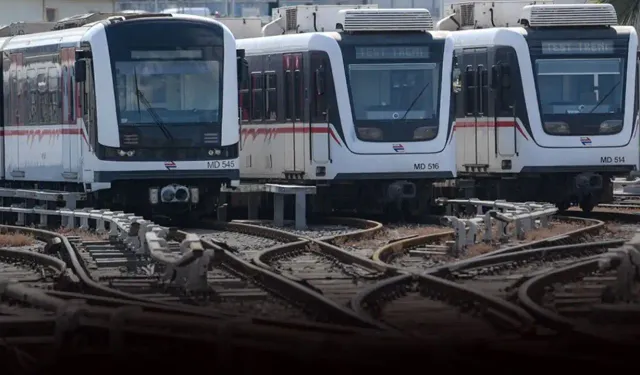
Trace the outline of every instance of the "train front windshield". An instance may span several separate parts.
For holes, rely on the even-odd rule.
[[[168,18],[164,19],[143,19],[109,25],[106,30],[110,54],[118,122],[123,134],[136,134],[136,148],[189,148],[215,145],[220,144],[222,128],[224,45],[224,34],[221,26],[204,22]]]
[[[343,47],[345,66],[353,118],[359,140],[374,142],[396,142],[427,141],[435,138],[438,133],[443,44],[427,45],[359,45]]]
[[[160,50],[132,50],[130,60],[115,61],[116,79],[116,91],[121,123],[142,124],[155,123],[158,119],[166,124],[218,123],[221,121],[221,110],[222,100],[220,96],[222,80],[222,47],[208,47],[200,49],[166,51]]]
[[[550,135],[605,135],[619,133],[623,127],[625,99],[624,92],[626,85],[626,58],[628,49],[623,46],[616,47],[614,40],[583,40],[555,41],[542,41],[536,48],[532,48],[533,66],[541,116],[544,129]]]

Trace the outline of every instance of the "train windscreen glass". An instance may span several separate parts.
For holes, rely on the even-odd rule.
[[[624,96],[626,69],[626,48],[616,48],[614,40],[554,40],[552,41],[541,41],[532,51],[536,84],[542,121],[545,132],[554,135],[602,135],[619,133],[623,129],[624,108],[625,100]]]
[[[349,50],[345,49],[345,62],[353,116],[358,138],[364,141],[392,142],[425,141],[435,138],[438,132],[439,102],[441,67],[441,52],[439,48],[433,49],[429,46],[397,46],[356,46]]]
[[[151,124],[160,121],[165,124],[220,123],[222,99],[220,95],[222,82],[222,47],[205,47],[179,50],[134,49],[130,51],[129,58],[115,61],[116,92],[121,124]]]

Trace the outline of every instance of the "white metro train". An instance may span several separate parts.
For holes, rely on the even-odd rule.
[[[3,81],[2,168],[2,183],[9,188],[34,188],[61,191],[87,192],[89,206],[134,209],[136,213],[175,214],[212,211],[222,183],[239,183],[238,152],[239,132],[237,98],[237,55],[234,37],[225,26],[211,19],[189,15],[149,14],[104,15],[90,14],[59,22],[54,31],[0,39],[3,55],[1,72]]]
[[[639,149],[637,116],[638,112],[638,84],[636,55],[638,40],[634,27],[618,26],[615,10],[608,4],[553,5],[530,5],[523,7],[511,2],[453,4],[455,13],[439,22],[437,29],[453,31],[451,35],[455,42],[454,73],[457,84],[455,99],[456,104],[455,135],[457,142],[457,166],[459,179],[472,179],[475,191],[470,194],[490,199],[527,200],[541,200],[555,202],[563,210],[576,203],[588,212],[598,203],[612,200],[611,177],[626,174],[637,169]],[[513,25],[517,27],[496,27]]]
[[[389,209],[419,215],[430,202],[433,182],[455,177],[455,143],[452,139],[451,75],[453,42],[446,32],[434,32],[431,14],[425,9],[381,9],[371,6],[304,6],[277,8],[272,22],[264,27],[263,35],[285,34],[238,40],[238,47],[245,51],[250,77],[239,87],[239,103],[241,114],[241,175],[243,182],[292,182],[317,186],[317,194],[312,201],[314,212],[321,212],[336,208],[357,208],[361,211],[382,212]]]

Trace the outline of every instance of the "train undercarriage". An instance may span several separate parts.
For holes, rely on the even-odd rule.
[[[434,205],[433,198],[443,195],[433,195],[438,191],[434,186],[434,181],[422,180],[369,180],[365,181],[333,183],[323,183],[316,185],[316,194],[307,195],[307,214],[323,216],[340,213],[345,214],[350,213],[364,215],[383,215],[390,219],[415,219],[430,213]],[[248,194],[232,194],[230,196],[227,213],[231,219],[246,218],[250,198]],[[273,194],[267,193],[253,193],[260,196],[259,202],[258,217],[263,218],[271,218],[273,214]],[[285,195],[285,216],[293,217],[295,204],[293,195]],[[292,181],[273,182],[269,183],[293,184]],[[253,183],[263,183],[261,180]]]
[[[499,178],[493,177],[478,177],[474,179],[469,179],[462,177],[455,182],[462,188],[457,191],[465,197],[475,197],[481,199],[493,200],[500,199],[519,202],[530,201],[548,202],[556,204],[561,212],[565,211],[572,206],[579,206],[584,212],[590,212],[598,203],[608,203],[613,201],[613,186],[611,180],[614,175],[588,172],[587,173],[571,174],[520,175]]]

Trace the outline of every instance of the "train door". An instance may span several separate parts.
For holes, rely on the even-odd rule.
[[[285,158],[285,173],[304,172],[304,104],[305,101],[303,79],[303,67],[302,54],[286,54],[284,57],[284,66],[285,116],[286,128]]]
[[[80,125],[75,122],[74,109],[74,92],[73,88],[74,84],[73,67],[75,60],[75,48],[66,48],[61,50],[61,80],[63,96],[62,97],[63,103],[62,119],[64,131],[62,137],[63,176],[64,180],[74,180],[79,178],[81,153],[82,129]]]
[[[311,52],[310,74],[312,85],[310,85],[309,118],[309,139],[311,158],[312,161],[319,164],[325,164],[330,162],[330,149],[331,145],[330,138],[330,128],[327,110],[326,87],[328,80],[327,78],[330,72],[329,63],[325,56],[317,52]]]
[[[24,77],[19,83],[19,76],[26,74],[23,70],[23,57],[22,53],[14,53],[10,55],[10,66],[4,68],[9,70],[9,92],[11,105],[9,109],[5,108],[9,112],[6,117],[8,121],[5,125],[5,163],[6,177],[12,179],[17,179],[25,177],[25,172],[20,169],[20,160],[19,156],[20,140],[19,133],[23,124],[23,106],[25,101],[24,94],[28,88],[25,87],[26,83]]]
[[[472,48],[470,49],[464,49],[461,58],[462,60],[461,65],[464,69],[465,91],[465,107],[466,117],[470,122],[464,126],[471,129],[465,129],[465,147],[472,149],[470,156],[469,151],[465,152],[465,164],[469,166],[488,166],[489,138],[489,127],[493,125],[493,119],[490,124],[487,111],[488,107],[487,48]]]

